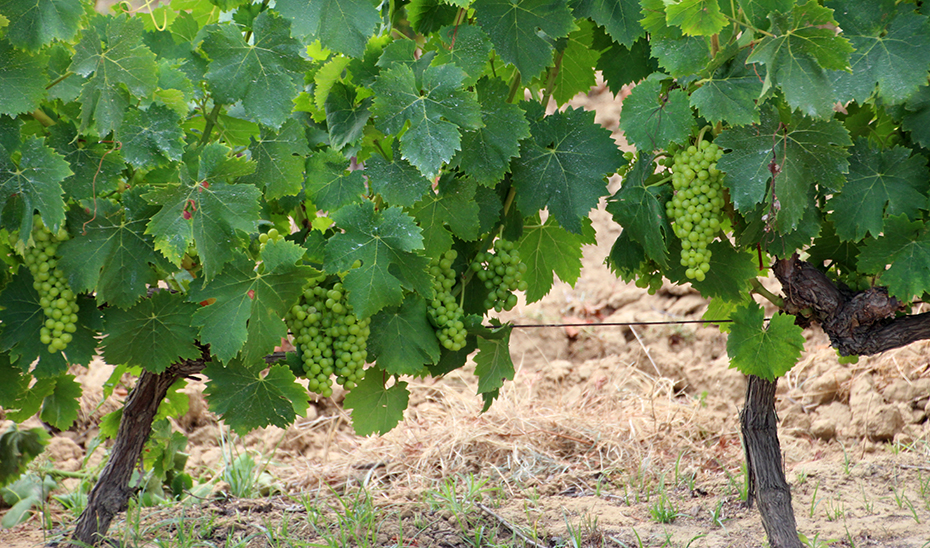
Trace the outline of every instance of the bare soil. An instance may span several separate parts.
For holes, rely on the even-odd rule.
[[[515,328],[511,344],[518,375],[488,412],[482,414],[471,364],[441,379],[412,380],[410,406],[400,427],[381,437],[356,437],[341,403],[342,394],[317,402],[288,430],[269,428],[236,440],[208,410],[201,394],[204,384],[193,381],[183,390],[191,396],[190,412],[173,425],[189,437],[187,472],[207,483],[224,468],[223,439],[265,463],[279,494],[252,500],[224,497],[228,486],[216,481],[213,495],[196,504],[144,510],[140,516],[157,537],[168,533],[179,514],[210,527],[198,532],[200,545],[221,546],[244,540],[244,546],[323,544],[326,531],[338,530],[337,515],[327,510],[353,498],[363,485],[381,516],[371,536],[372,546],[491,546],[492,540],[474,540],[481,531],[507,546],[610,546],[740,547],[765,545],[759,515],[740,500],[742,453],[737,423],[746,379],[728,366],[725,337],[715,327],[694,324],[629,327],[598,326],[602,323],[701,319],[707,302],[687,287],[665,286],[655,297],[619,280],[602,264],[619,230],[602,208],[593,215],[599,243],[585,250],[583,274],[573,287],[557,280],[548,296],[539,303],[520,305],[502,318],[519,324],[590,323],[590,328]],[[924,342],[842,366],[820,329],[807,329],[805,354],[800,364],[779,382],[778,403],[782,449],[800,531],[831,546],[930,548],[930,355]],[[82,418],[72,430],[55,435],[45,458],[62,470],[94,470],[104,459],[102,448],[84,460],[100,417],[127,395],[121,387],[105,402],[100,389],[113,367],[98,361],[78,373],[85,388]],[[52,504],[52,529],[42,529],[39,515],[11,530],[0,530],[0,547],[37,547],[68,528],[70,517]],[[470,475],[496,491],[470,499],[467,512],[458,513],[436,498],[443,485],[455,485],[460,499]],[[598,109],[598,120],[615,131],[620,105],[602,90],[581,102]],[[654,514],[663,493],[677,514],[671,523],[659,523]],[[279,531],[285,526],[291,540],[277,545],[268,531]],[[61,491],[74,490],[77,480],[66,480]],[[124,522],[111,531],[116,538],[129,526]],[[770,279],[766,285],[777,292],[778,284]]]

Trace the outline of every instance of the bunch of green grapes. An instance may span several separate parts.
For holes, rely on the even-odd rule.
[[[640,266],[640,270],[635,273],[636,278],[635,283],[636,287],[643,289],[647,289],[648,295],[655,295],[663,283],[663,275],[658,271],[659,265],[653,261],[649,260],[643,262]]]
[[[466,333],[463,320],[464,312],[460,304],[453,295],[452,290],[456,283],[456,273],[452,266],[458,255],[455,250],[449,250],[440,258],[435,258],[430,262],[429,271],[432,277],[433,297],[428,307],[428,312],[436,328],[436,334],[442,345],[449,350],[458,351],[465,346]]]
[[[370,334],[370,318],[360,319],[352,312],[352,306],[348,304],[346,291],[341,283],[336,283],[329,289],[319,285],[320,279],[315,279],[304,289],[302,297],[285,316],[285,320],[295,339],[295,344],[300,348],[309,390],[327,397],[332,395],[332,376],[336,375],[336,382],[348,390],[353,389],[362,377],[367,357],[367,341]]]
[[[40,216],[36,215],[33,222],[32,239],[35,245],[23,248],[22,256],[34,279],[33,286],[39,295],[41,306],[46,319],[40,330],[40,339],[50,353],[63,351],[71,341],[76,330],[78,307],[75,294],[69,287],[64,274],[57,266],[58,262],[57,250],[60,243],[69,239],[69,235],[62,226],[54,235],[45,225]]]
[[[717,169],[716,163],[724,153],[717,145],[702,140],[698,144],[679,151],[674,155],[672,168],[672,181],[675,194],[666,205],[666,211],[672,221],[675,234],[681,241],[681,265],[686,267],[686,277],[702,282],[710,268],[711,253],[706,247],[713,241],[720,227],[724,202],[722,181],[724,174]]]
[[[276,228],[271,228],[265,233],[260,233],[258,236],[258,240],[262,249],[268,241],[272,241],[276,242],[282,239],[283,237]]]
[[[857,364],[859,360],[859,355],[852,355],[844,356],[840,354],[838,348],[836,351],[838,359],[838,364]]]
[[[517,304],[517,297],[512,291],[525,291],[529,285],[522,277],[528,267],[520,258],[519,253],[514,247],[514,243],[503,239],[499,239],[494,242],[494,252],[479,252],[472,263],[471,268],[489,291],[488,296],[484,303],[486,309],[493,309],[498,312],[502,310],[510,310]]]

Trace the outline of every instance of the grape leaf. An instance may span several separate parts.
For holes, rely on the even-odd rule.
[[[832,107],[835,95],[827,70],[846,70],[849,64],[849,57],[853,49],[848,40],[835,32],[836,22],[833,18],[833,10],[820,6],[816,0],[809,0],[806,4],[794,7],[791,11],[783,14],[775,13],[770,15],[772,35],[766,37],[754,48],[746,63],[762,63],[767,67],[763,92],[774,86],[780,87],[789,105],[812,117],[829,118],[833,113]]]
[[[44,451],[50,436],[43,428],[34,428],[27,430],[19,430],[15,424],[11,424],[0,438],[0,486],[3,486],[18,478],[25,471],[28,464]]]
[[[452,63],[459,67],[467,75],[462,84],[469,87],[476,82],[483,72],[491,49],[491,45],[487,34],[475,25],[460,24],[447,26],[440,30],[439,35],[444,45],[439,47],[436,56],[432,59],[432,64],[437,65]]]
[[[234,252],[229,263],[220,275],[211,281],[192,282],[188,300],[194,303],[216,298],[214,303],[202,307],[194,313],[191,324],[200,328],[200,341],[210,345],[211,352],[226,364],[242,350],[242,360],[247,363],[257,362],[279,344],[287,332],[283,317],[300,295],[307,278],[315,272],[312,268],[295,264],[303,258],[304,249],[292,242],[268,240],[261,253],[262,269],[256,271],[255,264],[240,252]]]
[[[385,374],[379,367],[371,367],[366,372],[365,376],[352,391],[347,394],[343,404],[346,409],[352,410],[353,427],[356,433],[363,436],[375,433],[382,435],[394,428],[403,418],[403,412],[408,407],[409,393],[406,382],[397,381],[389,388],[385,388]]]
[[[636,86],[631,93],[624,101],[624,114],[620,122],[620,126],[629,141],[639,149],[648,152],[663,148],[669,143],[683,144],[690,136],[694,121],[686,92],[680,88],[659,94],[662,87],[661,81],[667,77],[660,74],[654,74]]]
[[[471,5],[477,15],[477,22],[488,34],[498,55],[505,61],[514,65],[527,81],[549,65],[553,56],[553,46],[544,36],[553,39],[564,37],[573,29],[573,18],[566,0],[477,0]]]
[[[80,20],[84,12],[81,0],[0,0],[0,13],[10,21],[6,29],[6,38],[14,45],[20,48],[35,51],[55,40],[70,41],[80,28]]]
[[[641,154],[639,159],[624,179],[624,184],[608,203],[606,209],[630,237],[640,243],[648,256],[661,266],[667,266],[668,262],[666,239],[666,228],[668,224],[665,214],[665,207],[656,194],[654,188],[646,188],[643,183],[644,179],[650,175],[653,169],[652,157]]]
[[[522,141],[520,157],[514,160],[512,170],[517,205],[521,211],[530,212],[547,207],[565,229],[576,234],[582,231],[582,220],[597,203],[600,197],[607,194],[605,179],[624,163],[621,153],[611,138],[608,130],[598,127],[594,122],[594,112],[572,109],[542,118],[542,107],[536,103],[529,103],[526,110],[531,121],[531,138]]]
[[[44,74],[46,64],[44,59],[15,49],[8,41],[0,39],[0,87],[4,90],[0,97],[0,114],[15,116],[21,113],[34,111],[46,94],[47,78]]]
[[[533,221],[524,227],[523,235],[517,244],[521,259],[528,267],[522,278],[527,281],[526,299],[528,303],[537,302],[550,292],[553,281],[553,273],[573,287],[579,276],[581,268],[582,245],[595,243],[595,232],[588,218],[584,220],[581,234],[573,234],[560,227],[553,217],[549,217],[545,223],[541,222],[537,214]]]
[[[240,181],[254,184],[259,188],[265,189],[265,197],[270,200],[286,196],[296,196],[302,189],[302,181],[304,177],[305,158],[309,153],[306,136],[300,123],[292,119],[286,121],[279,131],[275,132],[263,127],[259,139],[252,137],[249,149],[252,159],[256,161],[256,167],[253,173],[244,177]]]
[[[177,113],[167,107],[155,104],[144,110],[130,107],[116,135],[121,144],[121,150],[124,160],[136,167],[153,167],[167,162],[180,161],[183,150],[183,132],[179,124],[180,120]]]
[[[295,36],[306,38],[308,42],[319,39],[323,47],[353,57],[362,57],[368,40],[376,30],[381,18],[370,0],[278,0],[275,5],[275,9],[292,22],[292,31]]]
[[[12,159],[0,163],[0,224],[11,231],[18,229],[22,235],[29,235],[33,227],[34,210],[38,210],[45,225],[53,231],[57,231],[65,217],[63,194],[60,182],[72,174],[67,162],[57,153],[37,137],[28,137],[20,147],[21,156],[18,162],[13,163]]]
[[[787,13],[795,4],[797,0],[738,0],[739,5],[754,27],[763,30],[768,30],[770,22],[769,15],[772,12]]]
[[[346,68],[351,62],[351,58],[340,56],[335,56],[326,61],[324,65],[317,70],[313,77],[314,83],[314,104],[318,112],[324,112],[325,104],[331,90],[337,83],[341,83],[342,76]],[[315,112],[313,118],[317,121],[322,121]]]
[[[624,230],[620,234],[615,241],[605,261],[610,270],[626,282],[630,282],[637,277],[641,269],[641,265],[647,260],[643,246],[636,241]]]
[[[847,272],[855,272],[860,248],[854,242],[842,241],[836,233],[833,223],[828,220],[824,224],[818,237],[814,239],[812,246],[808,249],[809,255],[808,262],[819,266],[829,261],[829,267],[836,267]]]
[[[681,78],[703,70],[711,59],[711,48],[707,38],[700,36],[685,36],[680,28],[675,26],[667,26],[666,3],[662,0],[642,0],[642,17],[641,24],[648,34],[651,55],[657,59],[659,64],[674,78]]]
[[[880,275],[881,282],[888,288],[889,294],[903,302],[911,302],[914,296],[930,291],[930,232],[922,221],[909,221],[906,215],[888,217],[884,225],[882,237],[867,241],[860,249],[857,269],[861,272]]]
[[[629,48],[611,41],[602,52],[597,64],[596,69],[601,71],[611,92],[618,95],[625,85],[638,82],[659,69],[656,59],[652,58],[649,43],[646,39],[639,39]],[[596,34],[593,47],[602,49]]]
[[[905,106],[901,126],[912,133],[912,138],[923,147],[930,147],[930,86],[921,86],[915,94],[910,97]]]
[[[755,258],[751,253],[739,250],[732,245],[728,239],[713,241],[707,248],[711,253],[710,268],[704,281],[691,281],[692,286],[700,292],[702,296],[707,297],[721,298],[732,301],[739,301],[748,289],[750,280],[760,274]]]
[[[559,105],[563,105],[579,93],[586,92],[596,84],[594,71],[590,69],[597,64],[600,52],[592,48],[593,24],[586,20],[578,21],[579,29],[571,32],[565,40],[566,44],[559,52],[560,64],[553,81],[554,89],[552,96]]]
[[[21,393],[28,390],[31,379],[31,374],[27,376],[23,374],[23,370],[13,364],[9,353],[4,352],[0,354],[0,408],[8,409],[13,409]]]
[[[476,185],[473,180],[448,176],[441,178],[438,187],[438,194],[430,192],[420,201],[411,208],[410,212],[417,220],[422,230],[425,256],[438,257],[452,246],[452,234],[465,241],[477,240],[477,235],[479,207],[475,200]]]
[[[805,341],[802,328],[794,324],[794,316],[780,313],[773,316],[767,329],[763,324],[764,312],[761,306],[753,302],[738,307],[730,317],[734,320],[727,341],[727,351],[732,367],[747,375],[753,375],[772,381],[788,372],[798,361],[803,350]]]
[[[361,170],[348,171],[349,163],[341,153],[330,149],[325,151],[313,152],[306,161],[306,191],[308,196],[319,209],[332,212],[337,210],[347,204],[361,200],[365,192],[365,184],[363,175]]]
[[[154,55],[143,43],[143,27],[141,19],[121,15],[107,18],[98,26],[85,30],[81,40],[77,45],[70,70],[86,78],[79,99],[81,106],[82,132],[94,122],[99,134],[103,135],[119,128],[131,103],[130,94],[142,98],[149,98],[155,91],[158,79],[157,63]]]
[[[509,349],[510,336],[512,332],[512,326],[508,324],[493,331],[498,335],[503,334],[500,338],[487,339],[479,337],[477,342],[478,346],[478,353],[474,356],[475,365],[475,374],[478,378],[478,394],[485,394],[495,392],[501,388],[505,380],[513,380],[515,372]]]
[[[261,192],[251,184],[229,184],[223,181],[248,174],[253,168],[252,164],[228,155],[230,150],[216,142],[204,147],[198,164],[187,163],[180,171],[180,182],[167,184],[143,196],[151,203],[162,206],[161,210],[152,216],[145,233],[155,235],[155,247],[170,261],[177,265],[191,243],[195,243],[203,262],[205,279],[209,281],[215,277],[232,257],[232,252],[237,246],[236,229],[249,233],[255,231],[259,217]]]
[[[75,213],[70,220],[71,233],[78,235],[59,245],[59,267],[67,276],[69,284],[74,292],[95,292],[98,305],[108,304],[122,308],[129,308],[147,293],[147,284],[156,284],[158,277],[152,266],[164,268],[169,267],[155,250],[153,238],[144,234],[150,216],[155,210],[138,197],[138,191],[124,194],[122,207],[100,200],[95,213]]]
[[[40,415],[42,421],[61,430],[68,430],[76,420],[81,406],[80,398],[82,393],[82,386],[75,381],[75,376],[68,374],[64,374],[55,378],[55,386],[51,393],[44,398]]]
[[[731,126],[738,126],[759,122],[759,112],[756,105],[756,100],[761,95],[763,84],[758,74],[743,64],[747,53],[743,53],[730,62],[717,69],[711,77],[706,79],[700,88],[691,93],[690,106],[697,108],[701,115],[712,123],[726,122]]]
[[[332,87],[324,105],[326,116],[326,121],[330,139],[330,145],[338,151],[347,145],[356,142],[362,135],[370,116],[369,108],[373,99],[367,97],[357,104],[355,89],[340,82],[336,82]]]
[[[899,9],[893,0],[854,0],[841,3],[835,2],[828,3],[828,7],[834,8],[839,25],[855,50],[850,57],[851,72],[839,71],[832,74],[839,101],[844,102],[854,100],[861,104],[878,88],[877,95],[888,104],[902,103],[915,93],[920,85],[927,84],[926,72],[930,67],[930,28],[927,23],[928,18],[913,11],[913,6],[906,5]]]
[[[379,194],[390,204],[400,206],[410,206],[417,202],[430,187],[430,181],[408,162],[402,158],[399,149],[399,143],[395,140],[393,144],[393,161],[387,161],[382,155],[377,154],[367,161],[365,174],[368,178],[370,187],[373,194]]]
[[[412,0],[405,6],[408,20],[411,26],[416,33],[424,35],[428,35],[438,30],[442,27],[453,23],[458,12],[457,8],[444,2],[444,0]]]
[[[205,393],[211,411],[220,415],[228,426],[243,436],[253,429],[273,425],[285,429],[299,416],[303,416],[309,407],[308,394],[305,388],[296,382],[296,378],[286,365],[277,364],[272,366],[264,377],[261,372],[268,366],[262,361],[250,366],[239,360],[234,360],[225,365],[212,362],[205,368],[204,375],[208,377]]]
[[[508,89],[505,83],[497,79],[482,78],[476,85],[483,126],[476,130],[465,132],[462,138],[462,148],[456,155],[452,162],[460,167],[481,185],[492,186],[502,179],[509,170],[511,159],[519,154],[520,141],[530,136],[529,125],[524,113],[519,106],[507,102]]]
[[[576,16],[580,18],[588,17],[599,25],[604,27],[613,40],[628,48],[638,39],[644,35],[644,30],[639,23],[640,15],[640,3],[635,0],[580,0],[573,3],[572,8]]]
[[[371,111],[377,117],[375,126],[387,133],[399,133],[408,121],[410,126],[400,139],[402,156],[429,178],[434,177],[443,163],[448,162],[460,147],[461,136],[459,128],[477,128],[482,125],[480,109],[474,95],[461,87],[466,74],[455,65],[443,65],[436,67],[428,67],[419,79],[408,65],[399,64],[382,73],[372,87],[376,94]]]
[[[752,297],[746,294],[740,299],[732,302],[722,298],[713,298],[709,300],[707,309],[701,319],[716,325],[722,333],[730,333],[732,326],[732,315],[739,306],[748,304],[752,301]]]
[[[436,363],[440,356],[440,347],[433,328],[427,320],[426,311],[426,302],[416,294],[407,294],[402,305],[398,307],[387,307],[372,317],[371,334],[368,340],[369,359],[377,360],[377,367],[391,375],[416,375],[423,371],[427,365]]]
[[[153,373],[161,373],[173,363],[186,359],[198,359],[202,353],[194,343],[198,331],[190,325],[192,315],[197,309],[196,305],[184,302],[182,294],[172,294],[166,291],[160,291],[148,299],[144,299],[129,310],[110,307],[104,312],[108,335],[103,341],[103,355],[108,363],[138,365]]]
[[[714,142],[729,150],[717,164],[718,169],[726,172],[725,185],[730,189],[730,198],[739,211],[751,210],[766,197],[767,183],[771,179],[770,164],[774,161],[778,168],[778,174],[775,179],[775,192],[781,208],[777,215],[784,233],[797,226],[810,202],[809,191],[815,183],[833,190],[839,189],[844,183],[843,174],[848,171],[847,149],[852,143],[843,125],[837,120],[821,121],[802,116],[793,118],[787,126],[782,126],[775,108],[766,108],[761,111],[761,124],[727,130],[721,133]]]
[[[852,149],[847,180],[841,191],[828,201],[828,208],[833,208],[830,217],[836,228],[837,235],[843,240],[859,241],[867,234],[877,238],[882,231],[884,215],[893,216],[904,214],[910,219],[914,219],[919,210],[926,207],[929,190],[926,157],[919,154],[912,155],[912,151],[904,147],[898,147],[882,150],[871,148],[865,139],[859,138]]]
[[[264,11],[256,17],[252,29],[252,43],[246,43],[239,27],[231,23],[221,24],[208,33],[203,41],[202,50],[212,59],[205,75],[215,101],[228,104],[240,101],[251,118],[264,125],[277,129],[285,122],[293,107],[292,99],[297,91],[294,79],[301,78],[309,65],[300,55],[302,47],[299,42],[290,37],[290,26],[286,20],[273,15],[271,11]]]
[[[411,253],[423,247],[421,231],[412,218],[397,207],[390,207],[381,211],[376,211],[373,202],[367,201],[360,204],[347,206],[336,212],[332,217],[336,224],[345,231],[329,238],[325,252],[325,265],[327,272],[336,273],[348,271],[344,280],[349,302],[358,317],[366,318],[387,306],[402,304],[404,288],[413,290],[428,299],[432,294],[431,281],[426,270],[430,259]],[[360,267],[352,268],[353,263],[358,260],[362,263]]]
[[[93,142],[88,142],[80,138],[75,126],[64,121],[60,121],[48,129],[49,135],[48,142],[68,163],[73,174],[63,180],[61,184],[66,196],[78,200],[88,199],[99,194],[105,194],[115,191],[125,165],[121,154],[116,145]]]
[[[58,372],[55,377],[47,377],[37,378],[35,382],[26,390],[20,394],[19,398],[12,409],[16,409],[7,412],[7,418],[15,422],[24,422],[29,418],[35,416],[40,410],[45,397],[52,393],[55,387],[56,378],[64,372]]]
[[[685,35],[715,35],[727,24],[727,19],[721,14],[717,0],[673,0],[666,3],[666,16],[668,26],[679,26]]]

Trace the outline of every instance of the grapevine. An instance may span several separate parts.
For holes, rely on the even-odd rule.
[[[463,321],[464,317],[464,311],[452,291],[456,284],[456,272],[452,266],[458,255],[455,250],[449,250],[440,258],[435,258],[430,262],[429,271],[432,278],[432,286],[433,292],[428,310],[430,317],[436,328],[436,334],[443,347],[449,350],[457,351],[464,347],[466,335]]]
[[[39,293],[39,302],[46,319],[40,330],[39,337],[42,344],[46,345],[49,353],[64,351],[72,340],[78,320],[77,314],[79,310],[75,294],[70,288],[63,273],[58,267],[58,245],[70,239],[64,227],[53,233],[46,227],[40,216],[36,215],[33,220],[33,229],[31,233],[31,245],[24,241],[20,253],[33,278],[33,288]]]
[[[522,278],[528,267],[522,262],[519,251],[514,248],[514,243],[503,239],[496,239],[493,245],[493,252],[479,252],[470,266],[478,280],[483,283],[488,292],[488,296],[484,302],[485,309],[493,309],[498,312],[505,310],[511,310],[517,303],[518,299],[513,291],[526,291],[528,283]]]

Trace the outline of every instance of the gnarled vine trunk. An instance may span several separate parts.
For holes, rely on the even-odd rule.
[[[772,548],[801,548],[791,501],[791,493],[785,477],[777,431],[777,418],[775,412],[775,397],[776,381],[770,381],[754,376],[748,376],[745,408],[739,413],[748,473],[748,505],[757,499],[762,522]]]

